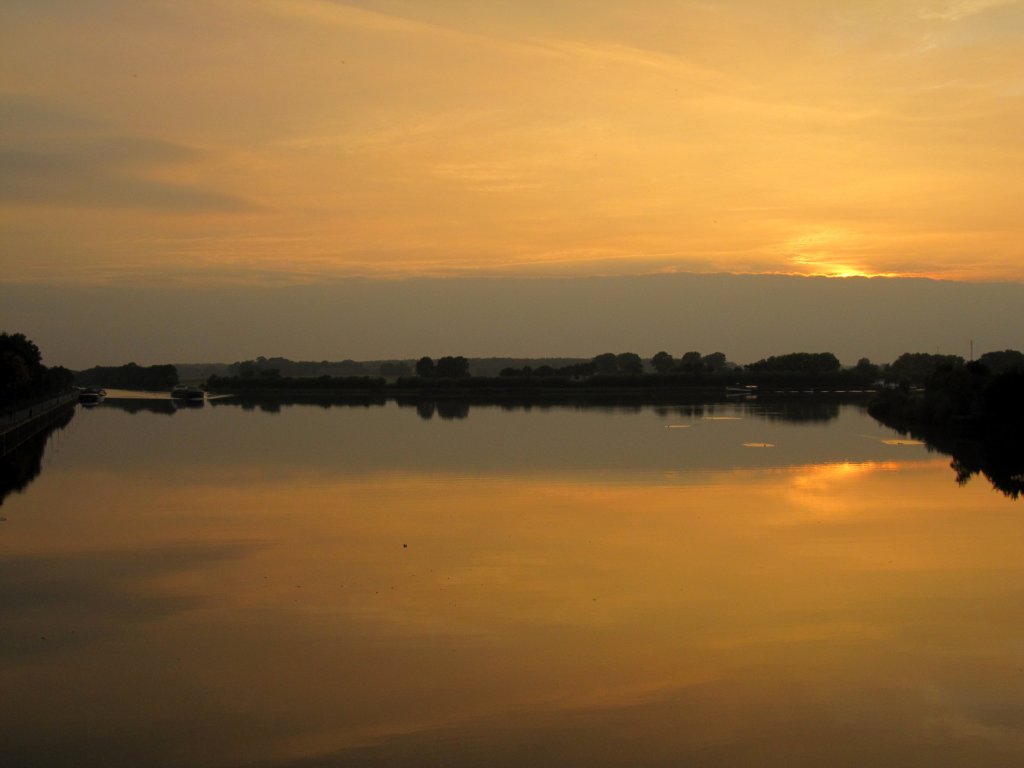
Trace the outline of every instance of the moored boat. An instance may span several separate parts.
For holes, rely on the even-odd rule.
[[[90,387],[80,390],[78,398],[79,402],[84,405],[97,405],[105,399],[107,393],[105,389],[97,387]]]
[[[757,394],[757,385],[738,385],[726,386],[725,390],[727,396],[751,396]]]
[[[197,402],[204,401],[206,395],[205,391],[197,387],[192,387],[185,385],[176,385],[172,390],[170,394],[172,399],[189,401],[190,402]]]

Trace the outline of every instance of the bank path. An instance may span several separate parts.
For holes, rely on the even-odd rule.
[[[7,454],[55,421],[77,402],[78,396],[77,391],[71,391],[50,398],[0,410],[0,456]]]

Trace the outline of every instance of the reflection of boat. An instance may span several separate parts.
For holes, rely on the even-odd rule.
[[[185,401],[190,404],[204,402],[206,394],[204,390],[196,387],[190,387],[186,385],[177,385],[172,390],[170,394],[173,399]]]
[[[78,401],[84,405],[97,405],[105,399],[106,395],[106,390],[98,387],[91,387],[80,390]]]
[[[751,396],[757,394],[757,385],[740,385],[727,386],[725,388],[727,396]]]
[[[171,406],[173,412],[181,409],[191,409],[204,408],[206,404],[205,399],[194,399],[176,398],[171,400]]]

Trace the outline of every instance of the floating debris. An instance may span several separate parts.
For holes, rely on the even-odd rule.
[[[671,424],[664,427],[667,429],[688,429],[693,425],[687,424]]]
[[[774,448],[776,444],[764,442],[747,442],[742,444],[744,447],[759,448]]]

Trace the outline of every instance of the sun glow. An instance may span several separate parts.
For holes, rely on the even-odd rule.
[[[685,272],[790,273],[836,277],[922,276],[980,280],[1023,280],[1019,207],[1020,41],[991,3],[948,14],[913,14],[899,8],[807,15],[792,5],[647,3],[624,12],[620,3],[596,0],[581,15],[518,4],[484,4],[470,15],[458,3],[380,4],[386,11],[309,0],[249,3],[164,4],[128,22],[112,10],[88,14],[89,36],[80,35],[80,14],[7,13],[8,44],[0,50],[0,141],[13,162],[6,168],[1,270],[20,279],[140,275],[296,272],[330,278],[463,275],[584,276]]]

